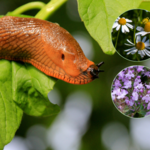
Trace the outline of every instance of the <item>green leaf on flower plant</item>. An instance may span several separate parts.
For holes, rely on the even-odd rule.
[[[15,134],[15,133],[19,126],[21,121],[23,112],[14,102],[12,96],[12,77],[11,75],[12,71],[11,62],[5,60],[1,60],[0,63],[0,100],[0,150],[2,150],[4,146],[12,140]]]
[[[132,9],[137,9],[142,1],[143,0],[77,0],[78,2],[78,8],[80,16],[86,27],[88,31],[91,35],[99,44],[102,49],[105,53],[110,55],[114,54],[115,50],[112,43],[111,37],[111,33],[112,27],[114,22],[117,18],[119,16],[126,11]]]
[[[46,75],[31,65],[26,63],[20,63],[12,62],[12,93],[13,99],[20,108],[26,113],[30,115],[37,116],[48,116],[57,114],[59,112],[59,108],[57,105],[50,103],[50,101],[48,99],[48,93],[52,90],[54,85],[57,80],[53,78]]]

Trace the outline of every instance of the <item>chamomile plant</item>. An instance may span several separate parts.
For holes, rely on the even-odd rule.
[[[134,10],[130,10],[120,15],[115,21],[112,27],[112,34],[111,32],[112,37],[112,41],[114,46],[116,50],[120,55],[126,59],[133,61],[141,61],[150,58],[150,19],[149,21],[150,16],[150,12],[145,10],[139,9],[132,9]]]

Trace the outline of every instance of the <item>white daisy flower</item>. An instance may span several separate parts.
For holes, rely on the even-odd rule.
[[[137,36],[136,40],[136,44],[133,43],[127,39],[127,42],[129,42],[124,44],[128,46],[134,46],[132,48],[124,50],[126,53],[127,51],[127,55],[132,54],[132,55],[136,53],[136,52],[143,58],[145,56],[149,56],[150,58],[150,50],[149,52],[150,48],[150,45],[149,38],[146,42],[146,37],[143,38],[141,42],[141,36],[139,36],[141,35]]]
[[[120,28],[121,27],[122,34],[123,33],[129,32],[129,28],[132,29],[133,29],[133,25],[132,25],[127,22],[132,22],[132,20],[127,19],[123,17],[123,18],[118,17],[113,25],[114,26],[111,28],[116,28],[117,32]]]
[[[139,26],[136,28],[138,31],[141,31],[137,33],[136,32],[135,36],[139,35],[143,36],[147,34],[150,34],[150,22],[148,21],[143,24],[145,24],[144,28]]]

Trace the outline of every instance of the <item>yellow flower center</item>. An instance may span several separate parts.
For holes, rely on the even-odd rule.
[[[150,32],[150,22],[147,22],[144,27],[144,31],[149,32]]]
[[[143,42],[139,42],[136,44],[136,48],[139,50],[143,50],[145,48],[145,44]]]
[[[121,17],[118,21],[119,24],[121,25],[125,25],[126,23],[126,19],[122,18]]]
[[[149,18],[147,17],[148,18],[144,18],[142,21],[143,24],[147,24],[145,23],[149,22]]]

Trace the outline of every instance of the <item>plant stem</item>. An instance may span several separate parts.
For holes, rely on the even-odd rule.
[[[45,5],[45,3],[41,2],[31,2],[29,3],[28,3],[24,5],[23,5],[11,12],[8,13],[12,15],[17,15],[29,10],[34,9],[42,9]]]
[[[121,27],[120,28],[118,32],[116,41],[115,46],[115,50],[117,46],[118,38],[120,33]]]
[[[143,20],[142,17],[143,10],[140,10],[140,22]]]
[[[138,58],[138,53],[136,53],[137,60],[140,61],[139,56]]]
[[[58,8],[64,4],[67,0],[51,0],[48,4],[43,7],[35,16],[35,18],[44,19],[45,20],[46,19],[54,13]]]
[[[136,39],[135,35],[137,26],[137,24],[135,24],[133,35],[133,41],[135,45],[136,43]]]

